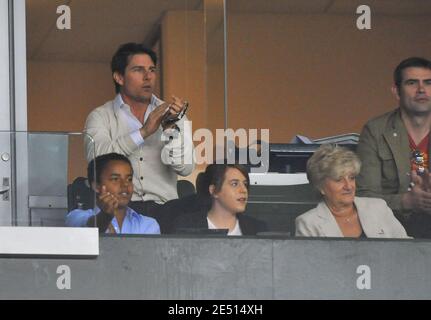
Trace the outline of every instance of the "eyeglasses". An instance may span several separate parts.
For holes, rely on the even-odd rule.
[[[163,123],[164,126],[173,124],[174,123],[178,121],[184,117],[189,107],[189,103],[186,101],[185,101],[182,106],[182,108],[180,112],[175,116],[173,118],[169,117],[164,120]]]

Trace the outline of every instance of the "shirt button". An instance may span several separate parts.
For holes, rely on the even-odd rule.
[[[140,179],[143,180],[143,177],[141,175]]]
[[[140,161],[143,161],[143,158],[141,156]]]

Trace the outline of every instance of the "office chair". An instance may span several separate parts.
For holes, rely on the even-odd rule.
[[[88,179],[84,177],[77,177],[72,183],[68,185],[67,189],[68,199],[68,208],[69,212],[75,209],[80,209],[85,210],[94,208],[95,193],[89,185],[88,183]]]
[[[196,190],[194,186],[190,181],[186,180],[178,180],[177,183],[177,188],[178,196],[179,198],[183,198],[196,193]]]

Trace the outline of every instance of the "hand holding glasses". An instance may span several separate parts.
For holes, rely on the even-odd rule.
[[[169,109],[161,123],[164,128],[172,125],[184,117],[188,109],[189,105],[190,104],[186,101],[184,101],[180,112],[176,114],[171,114],[169,111]]]

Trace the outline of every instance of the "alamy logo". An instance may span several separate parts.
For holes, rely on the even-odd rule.
[[[357,278],[356,283],[356,285],[357,289],[362,290],[370,290],[371,288],[371,270],[369,266],[367,265],[359,265],[357,268],[356,273],[361,275]]]
[[[361,15],[357,18],[356,25],[359,30],[370,30],[371,28],[371,10],[369,6],[367,5],[361,5],[357,7],[356,13]]]
[[[57,18],[56,25],[58,30],[70,30],[71,28],[71,10],[69,6],[65,5],[61,5],[57,7],[56,13],[61,15]]]
[[[60,275],[57,279],[56,285],[59,290],[70,290],[71,288],[71,270],[69,266],[65,265],[59,265],[57,268],[56,273]]]
[[[264,173],[268,172],[269,166],[269,129],[248,129],[240,128],[236,130],[231,128],[215,130],[215,137],[211,130],[204,128],[199,128],[189,137],[177,134],[174,136],[170,133],[161,135],[161,140],[167,143],[175,139],[178,143],[188,148],[195,142],[198,144],[195,147],[194,154],[178,148],[174,152],[170,153],[168,159],[164,159],[163,153],[161,159],[164,164],[192,164],[193,160],[198,166],[207,163],[226,163],[231,164],[236,163],[245,165],[249,164],[254,166],[250,169],[250,173]],[[184,121],[184,132],[193,132],[192,127],[192,121]],[[248,145],[248,147],[236,148],[235,140],[242,146]],[[188,158],[184,155],[189,155]]]

